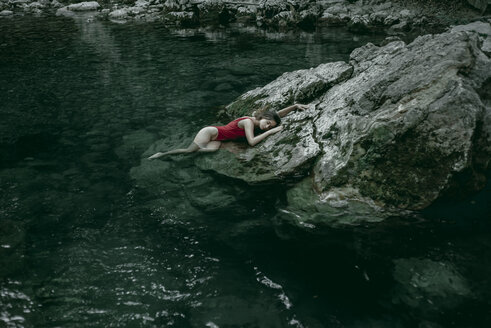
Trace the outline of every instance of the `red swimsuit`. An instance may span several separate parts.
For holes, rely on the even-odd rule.
[[[238,138],[245,137],[245,130],[241,128],[238,126],[238,122],[245,119],[247,119],[250,117],[243,117],[235,120],[231,122],[224,126],[215,126],[218,130],[218,135],[216,139],[215,140],[219,141],[236,139]]]

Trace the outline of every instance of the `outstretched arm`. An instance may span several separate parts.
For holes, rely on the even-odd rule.
[[[242,121],[244,122],[244,128],[246,136],[247,142],[248,140],[249,145],[254,146],[261,141],[270,135],[280,131],[281,129],[282,131],[282,127],[281,125],[279,126],[264,132],[264,133],[257,135],[259,136],[254,136],[254,125],[250,119]]]
[[[282,109],[277,112],[280,117],[284,117],[285,116],[292,111],[298,109],[304,110],[308,107],[307,105],[299,104],[295,104],[288,107],[286,107]]]

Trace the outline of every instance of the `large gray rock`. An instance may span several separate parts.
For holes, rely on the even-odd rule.
[[[483,137],[490,127],[482,127],[482,118],[489,109],[484,106],[477,92],[491,75],[489,58],[479,50],[477,36],[465,33],[447,33],[436,36],[429,35],[417,38],[410,46],[398,41],[381,48],[369,44],[352,52],[350,61],[354,68],[354,76],[346,82],[330,89],[323,97],[318,107],[323,110],[316,120],[316,140],[322,140],[323,154],[314,169],[314,182],[318,190],[327,191],[334,186],[351,185],[359,189],[360,193],[389,205],[412,209],[424,208],[450,189],[463,188],[468,191],[480,189],[484,183],[483,168],[474,164],[483,161],[488,163],[490,154],[476,149],[477,140]],[[456,182],[463,177],[467,180],[465,186]]]
[[[491,155],[491,109],[489,105],[491,72],[490,59],[480,49],[482,43],[475,32],[457,31],[420,37],[408,45],[401,41],[392,42],[383,47],[368,44],[352,52],[349,65],[345,63],[324,64],[312,69],[288,73],[262,88],[251,90],[226,108],[234,116],[252,114],[253,108],[266,107],[276,109],[294,102],[306,102],[310,104],[308,111],[291,114],[285,120],[285,130],[270,137],[254,148],[249,148],[235,156],[224,152],[197,160],[198,167],[251,183],[276,181],[280,178],[312,176],[311,189],[316,191],[318,199],[354,199],[381,208],[421,209],[443,196],[472,192],[482,188],[485,182],[485,174]],[[294,209],[305,207],[305,200],[297,201],[298,197],[290,197],[289,202]]]
[[[248,148],[240,153],[239,160],[234,160],[234,156],[225,152],[221,152],[212,156],[200,158],[197,163],[203,170],[213,170],[227,176],[238,178],[250,183],[257,183],[274,180],[290,176],[303,176],[310,167],[313,160],[320,154],[320,148],[314,137],[314,129],[313,120],[317,114],[313,104],[310,109],[287,116],[283,121],[287,131],[278,133],[269,137],[255,148]],[[333,85],[349,78],[352,72],[352,67],[344,62],[336,62],[321,65],[314,69],[301,70],[284,74],[274,81],[262,88],[258,88],[248,92],[226,108],[233,116],[242,116],[251,112],[254,108],[263,107],[278,109],[292,102],[307,102],[315,99],[327,91]]]

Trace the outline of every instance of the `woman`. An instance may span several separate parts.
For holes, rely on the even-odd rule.
[[[147,159],[155,159],[166,155],[187,153],[196,152],[213,152],[219,149],[222,141],[227,140],[232,140],[245,137],[250,146],[254,146],[268,136],[280,131],[282,129],[281,122],[281,117],[285,116],[290,112],[296,109],[305,110],[307,105],[296,104],[285,108],[277,112],[273,111],[268,111],[261,114],[256,117],[242,117],[235,120],[224,126],[209,126],[200,130],[188,148],[171,150],[164,153],[158,152]],[[256,136],[253,134],[256,127],[264,132]]]

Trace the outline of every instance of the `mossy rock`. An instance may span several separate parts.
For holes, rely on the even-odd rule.
[[[237,100],[230,104],[226,108],[226,114],[230,119],[244,116],[248,116],[252,114],[256,110],[262,106],[256,102],[260,101],[259,100],[263,99],[267,96],[260,94],[253,96],[240,96]]]

